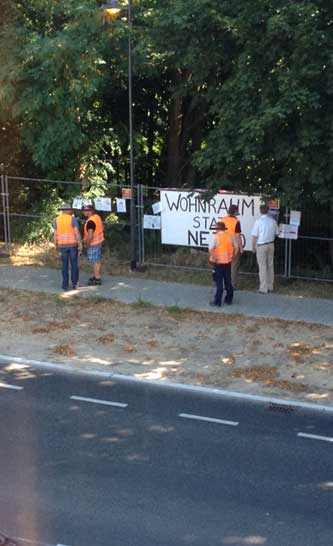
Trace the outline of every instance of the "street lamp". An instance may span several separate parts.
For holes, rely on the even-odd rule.
[[[125,8],[127,11],[129,28],[128,47],[128,91],[129,113],[129,141],[130,163],[130,186],[131,190],[130,211],[130,267],[131,271],[136,271],[136,218],[135,195],[134,166],[134,149],[133,126],[133,100],[132,77],[132,43],[131,39],[132,19],[132,0],[128,0],[127,7],[123,6],[116,0],[111,0],[100,8],[107,17],[116,18]]]

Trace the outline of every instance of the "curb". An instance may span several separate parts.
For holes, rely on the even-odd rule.
[[[71,365],[59,364],[52,362],[27,359],[0,354],[0,362],[6,363],[10,362],[40,368],[50,369],[72,374],[82,375],[107,379],[111,379],[123,382],[154,386],[155,387],[194,393],[203,394],[209,396],[216,396],[238,400],[243,400],[254,403],[270,404],[282,406],[288,408],[297,408],[320,412],[333,413],[333,405],[329,406],[311,403],[250,394],[224,390],[224,389],[165,381],[152,380],[133,377],[128,375],[109,372],[103,372],[96,370],[78,370],[75,366]]]

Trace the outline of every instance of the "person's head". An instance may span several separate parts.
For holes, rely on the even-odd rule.
[[[94,214],[95,212],[95,207],[94,209],[93,205],[85,205],[83,209],[83,213],[86,218],[88,218]]]
[[[225,222],[218,222],[215,227],[215,231],[218,232],[222,232],[226,231],[227,228],[226,227],[224,223]]]
[[[237,205],[233,204],[232,204],[229,206],[228,213],[230,216],[237,216],[239,214],[239,210]]]
[[[269,211],[269,208],[267,204],[264,204],[260,205],[260,213],[263,215],[267,215]]]
[[[64,203],[58,210],[62,212],[62,214],[66,214],[71,215],[73,214],[73,210],[72,206],[68,203]]]

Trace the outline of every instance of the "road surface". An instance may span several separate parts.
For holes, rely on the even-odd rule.
[[[214,546],[220,545],[311,546],[332,546],[333,539],[333,415],[286,409],[171,390],[156,386],[131,384],[31,369],[21,370],[4,364],[0,366],[1,451],[0,456],[0,530],[28,545],[38,543],[50,545],[81,546]]]

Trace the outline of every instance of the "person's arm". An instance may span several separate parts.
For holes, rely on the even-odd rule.
[[[74,217],[72,223],[72,224],[74,228],[77,242],[80,249],[81,251],[82,249],[82,240],[78,222],[77,218]]]
[[[237,236],[231,236],[231,239],[234,251],[233,253],[233,257],[237,255],[240,250],[240,249]]]
[[[215,234],[210,240],[209,243],[209,255],[212,261],[213,260],[214,262],[214,250],[217,246],[217,239]]]
[[[55,220],[54,225],[54,244],[57,249],[57,224]]]
[[[88,248],[91,244],[93,238],[94,232],[94,230],[92,229],[88,229],[87,233],[86,244]]]
[[[238,248],[239,253],[242,254],[244,253],[243,243],[241,235],[241,225],[239,221],[238,221],[236,225],[235,231]]]
[[[88,248],[91,244],[92,240],[93,240],[94,232],[96,228],[95,222],[91,220],[89,220],[87,224],[87,231],[86,244]]]
[[[209,242],[209,249],[210,251],[214,250],[217,246],[217,239],[215,234],[213,237],[212,236]]]
[[[252,251],[254,254],[256,253],[258,236],[259,236],[258,221],[256,221],[253,228],[251,235],[252,235]]]

